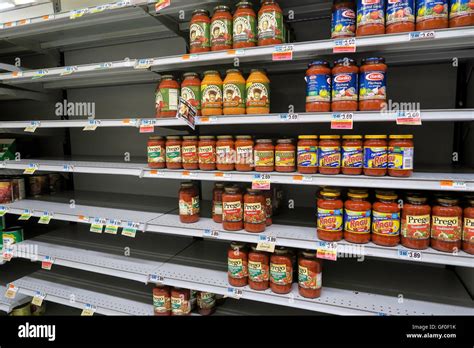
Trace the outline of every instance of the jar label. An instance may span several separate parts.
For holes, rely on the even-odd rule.
[[[355,211],[346,209],[344,212],[344,230],[351,233],[364,234],[369,234],[371,230],[371,210],[365,211]]]
[[[359,95],[359,100],[386,100],[386,75],[384,71],[368,71],[364,72],[361,72],[360,76]]]
[[[201,110],[201,91],[200,86],[185,86],[187,87],[182,87],[181,92],[181,97],[188,102],[198,110]]]
[[[388,169],[405,170],[413,170],[413,166],[414,148],[412,147],[388,147]]]
[[[320,74],[307,76],[305,78],[307,85],[307,92],[306,103],[319,102],[331,102],[331,76],[328,74]]]
[[[357,0],[357,27],[364,25],[371,24],[380,24],[384,25],[384,1],[380,0]]]
[[[217,146],[216,149],[216,162],[219,164],[233,164],[235,161],[234,154],[234,150],[229,146]]]
[[[201,86],[202,104],[202,108],[211,109],[218,109],[222,108],[222,86],[213,84],[202,84]]]
[[[191,164],[198,163],[198,157],[197,153],[196,146],[192,145],[194,146],[184,146],[182,147],[182,151],[183,163],[187,164]]]
[[[247,263],[247,262],[239,258],[239,259],[228,258],[228,273],[231,278],[238,279],[244,278],[248,276]]]
[[[395,23],[406,22],[415,23],[414,6],[414,0],[387,0],[386,17],[386,25],[394,24]]]
[[[258,18],[258,39],[260,40],[271,39],[281,40],[283,43],[284,39],[283,31],[284,33],[283,14],[276,11],[267,11],[260,14]]]
[[[270,279],[272,283],[279,285],[286,285],[291,284],[293,280],[292,277],[292,272],[291,267],[289,267],[285,264],[279,264],[271,263],[270,266]]]
[[[255,224],[260,224],[266,221],[266,212],[263,207],[261,203],[244,203],[244,220],[246,223]]]
[[[252,164],[253,162],[253,147],[251,146],[241,146],[236,148],[237,157],[236,159],[236,163],[239,164]]]
[[[171,305],[172,313],[178,315],[184,315],[189,313],[190,311],[190,306],[189,301],[179,297],[171,297]]]
[[[439,18],[443,18],[448,19],[448,0],[424,0],[422,1],[416,1],[416,5],[417,17],[416,21],[419,22],[426,20]]]
[[[394,213],[384,213],[373,211],[373,217],[372,232],[375,234],[389,236],[398,236],[400,233],[400,212]]]
[[[255,166],[273,166],[274,164],[274,151],[263,151],[255,150]]]
[[[461,240],[461,220],[458,216],[454,217],[432,216],[431,238],[443,241],[454,242]]]
[[[254,282],[261,282],[268,281],[269,279],[269,265],[261,262],[249,261],[248,263],[249,279],[253,281]]]
[[[320,146],[318,150],[319,166],[319,167],[332,168],[339,168],[341,165],[341,148],[337,146],[323,147]]]
[[[156,96],[156,106],[158,111],[161,112],[178,111],[178,103],[179,89],[171,88],[160,88]]]
[[[178,163],[182,162],[181,153],[181,147],[180,145],[176,145],[174,146],[166,146],[166,162],[174,163]]]
[[[192,49],[205,49],[210,48],[210,24],[205,22],[197,22],[190,25],[190,45]]]
[[[451,0],[450,4],[449,19],[464,16],[473,16],[474,14],[474,6],[472,0]]]
[[[275,153],[275,160],[276,166],[283,167],[294,167],[295,165],[295,152],[293,151],[278,151],[278,149]]]
[[[232,20],[226,19],[218,19],[212,21],[210,29],[211,41],[211,47],[222,46],[232,46]]]
[[[363,164],[363,148],[361,147],[355,147],[343,146],[342,149],[342,167],[345,168],[362,168]]]
[[[364,147],[364,168],[371,169],[380,169],[387,168],[387,160],[388,156],[386,147]]]
[[[408,215],[402,220],[401,231],[402,236],[407,238],[416,239],[430,239],[430,215],[428,214],[426,215]]]
[[[165,156],[162,150],[162,146],[149,146],[147,147],[148,157],[148,163],[164,163],[165,161]]]
[[[200,292],[197,298],[197,303],[200,309],[210,309],[214,308],[216,304],[215,295],[215,294],[207,292]]]
[[[257,21],[256,17],[248,15],[243,15],[234,18],[233,25],[233,43],[257,43],[256,27],[256,23]]]
[[[332,101],[358,101],[358,73],[337,73],[333,75],[332,82]]]
[[[215,151],[213,146],[200,146],[199,149],[199,163],[202,164],[212,164],[216,162],[215,155]]]
[[[318,150],[317,146],[298,146],[297,150],[298,152],[298,166],[309,168],[313,168],[318,166]]]
[[[200,210],[199,196],[194,196],[196,197],[192,197],[191,201],[179,200],[179,215],[186,216],[190,216],[194,215],[199,214]]]
[[[299,266],[298,271],[298,282],[299,286],[305,289],[309,289],[313,290],[320,289],[322,285],[322,272],[318,273],[314,272],[306,267]]]
[[[222,202],[213,201],[213,215],[222,215],[223,211],[222,204]]]
[[[260,83],[248,82],[246,85],[246,104],[247,108],[250,107],[255,107],[270,108],[270,102],[269,83]]]
[[[474,243],[474,218],[464,218],[463,235],[463,241],[471,243]]]
[[[240,201],[237,201],[233,202],[223,202],[223,220],[226,222],[238,222],[242,221],[243,217],[242,206],[242,202]]]
[[[343,214],[342,209],[326,209],[318,208],[318,213],[317,228],[321,230],[333,232],[338,232],[342,231],[343,221]]]
[[[154,311],[157,313],[165,313],[170,311],[171,309],[171,300],[169,296],[155,296],[154,294],[153,299]]]
[[[355,36],[355,29],[356,15],[353,9],[346,7],[341,7],[332,12],[331,28],[332,38],[346,37],[350,37]]]
[[[224,107],[229,108],[245,108],[245,100],[246,100],[245,96],[246,88],[245,83],[233,84],[235,83],[228,83],[223,85]]]

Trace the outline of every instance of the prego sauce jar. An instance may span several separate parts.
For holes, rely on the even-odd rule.
[[[191,310],[191,305],[190,301],[191,295],[191,291],[187,289],[173,288],[171,291],[171,310],[173,316],[185,316],[190,314]]]
[[[198,144],[199,148],[198,150],[199,164],[199,169],[202,170],[211,171],[216,169],[216,141],[214,136],[201,136]]]
[[[224,115],[241,115],[246,113],[246,81],[238,69],[231,69],[227,71],[227,75],[223,83],[223,99],[224,97],[223,111]]]
[[[321,135],[320,139],[318,151],[319,167],[319,172],[322,174],[331,175],[335,175],[340,173],[341,169],[341,145],[340,136],[336,135]]]
[[[283,13],[280,7],[276,1],[272,0],[264,0],[258,14],[258,45],[260,46],[280,44],[284,42],[284,26]]]
[[[364,174],[370,176],[383,176],[387,174],[388,156],[387,140],[387,135],[366,135],[364,145]]]
[[[201,112],[203,116],[211,116],[222,115],[223,111],[223,98],[222,96],[223,82],[218,71],[211,71],[206,71],[204,74],[204,78],[201,84]]]
[[[362,59],[362,64],[360,68],[359,87],[359,111],[378,111],[382,109],[386,106],[386,76],[387,66],[384,58],[376,57]]]
[[[248,255],[248,284],[251,289],[261,291],[265,290],[269,288],[269,267],[270,257],[268,253],[262,251],[258,251],[256,245],[253,245]]]
[[[296,169],[296,148],[291,139],[279,139],[275,148],[275,170],[278,172],[294,172]]]
[[[427,203],[427,199],[428,198],[416,195],[408,195],[402,209],[401,226],[401,244],[407,248],[423,250],[428,248],[430,244],[430,232],[431,212],[431,208]]]
[[[251,189],[247,189],[247,192],[244,197],[244,228],[247,232],[256,233],[264,232],[266,228],[266,201],[265,197],[261,191]]]
[[[307,87],[306,100],[306,112],[328,112],[331,108],[331,70],[327,61],[323,60],[317,60],[310,63],[310,64],[305,77]]]
[[[180,221],[183,223],[194,223],[199,221],[200,215],[200,205],[199,192],[196,186],[192,183],[182,183],[179,192],[179,211]]]
[[[349,175],[361,175],[363,171],[363,143],[361,135],[343,135],[342,152],[342,161],[341,168],[342,174]]]
[[[320,196],[317,200],[317,235],[319,239],[326,241],[340,241],[343,237],[343,203],[341,199],[341,195],[339,191],[327,189],[320,192]]]
[[[201,114],[201,81],[198,73],[190,72],[183,75],[184,80],[181,84],[181,97],[188,102],[194,107],[196,108],[197,114],[195,115],[200,116]]]
[[[211,51],[217,51],[222,50],[231,49],[233,45],[232,40],[233,31],[232,29],[233,21],[233,17],[230,8],[226,6],[221,5],[214,8],[214,13],[211,20],[210,34],[211,36]]]
[[[373,205],[373,210],[372,214],[373,218],[372,227],[372,240],[374,244],[385,246],[395,246],[399,244],[400,240],[400,209],[399,204],[397,201],[398,196],[394,193],[389,191],[379,191],[376,195],[376,201]]]
[[[245,135],[236,136],[235,146],[236,150],[236,156],[235,169],[238,171],[248,172],[253,170],[254,150],[254,142],[251,136]]]
[[[167,136],[166,139],[166,169],[182,169],[182,141],[180,136]]]
[[[272,255],[270,259],[270,288],[274,293],[281,294],[286,294],[291,292],[293,279],[293,264],[292,260],[291,255],[287,249],[283,247],[277,247]]]
[[[232,242],[228,250],[228,281],[231,286],[240,287],[246,286],[248,281],[248,253],[247,246],[243,243],[236,242]]]
[[[316,174],[318,170],[318,137],[315,135],[300,135],[299,140],[297,146],[297,169],[299,173],[304,174]]]
[[[197,53],[210,51],[211,44],[210,43],[210,26],[211,20],[209,17],[209,11],[202,9],[198,9],[193,12],[192,18],[190,24],[190,53]]]
[[[388,175],[396,177],[410,177],[413,173],[414,150],[413,135],[389,135],[388,154]]]
[[[160,118],[167,117],[175,117],[178,109],[178,98],[180,94],[180,84],[176,81],[172,75],[163,75],[156,94],[156,117]]]
[[[224,191],[224,184],[222,183],[216,183],[213,190],[212,212],[212,218],[214,222],[218,223],[222,223],[222,215],[223,207],[222,198]]]
[[[306,250],[301,253],[298,259],[298,289],[300,295],[306,298],[316,298],[320,297],[321,293],[322,281],[322,264],[321,260],[317,259],[314,251]]]
[[[223,228],[228,231],[237,231],[243,229],[243,196],[238,187],[226,187],[222,198],[223,206]]]
[[[332,95],[331,110],[334,111],[356,111],[358,108],[358,102],[359,86],[358,79],[359,69],[354,60],[349,58],[343,58],[335,61],[332,70],[332,82],[331,91]]]
[[[258,139],[255,146],[254,151],[254,157],[255,171],[260,172],[269,172],[274,171],[274,166],[275,148],[271,139]]]
[[[470,254],[474,254],[474,198],[470,198],[468,202],[468,206],[464,210],[463,228],[462,239],[463,241],[462,246],[464,251]]]
[[[233,19],[233,48],[237,49],[242,48],[253,47],[257,45],[257,16],[252,6],[253,6],[251,2],[247,1],[242,1],[236,4],[237,7]]]
[[[360,244],[364,244],[369,242],[371,238],[370,234],[371,230],[371,210],[372,206],[368,199],[368,193],[365,191],[358,192],[348,192],[348,199],[344,204],[344,239],[350,242]]]
[[[437,199],[436,204],[432,209],[431,240],[431,247],[437,250],[445,252],[453,252],[461,249],[461,240],[462,218],[463,211],[459,204],[459,200],[449,197],[441,197]]]
[[[197,297],[197,299],[198,311],[201,316],[206,316],[210,315],[214,313],[216,308],[216,298],[215,294],[207,292],[198,292]]]
[[[153,300],[154,312],[155,316],[171,316],[171,294],[169,286],[163,286],[161,287],[155,287],[153,290]]]
[[[183,136],[182,149],[182,165],[185,170],[196,170],[199,168],[198,159],[198,136]]]
[[[234,141],[232,136],[218,136],[217,138],[218,140],[216,144],[216,164],[217,170],[224,171],[230,171],[234,170],[235,156],[235,146]]]
[[[153,136],[148,139],[147,147],[148,167],[156,169],[161,169],[166,167],[166,143],[163,137],[159,136]]]

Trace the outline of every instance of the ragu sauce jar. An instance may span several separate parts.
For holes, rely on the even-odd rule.
[[[417,195],[408,195],[403,205],[401,221],[401,244],[407,248],[423,250],[428,248],[430,244],[430,232],[431,212],[431,208],[427,203],[427,198]]]
[[[328,189],[324,189],[320,194],[317,200],[317,235],[319,239],[326,241],[340,241],[343,237],[343,203],[341,199],[341,195],[339,191]]]
[[[371,230],[371,210],[372,206],[368,199],[368,195],[367,191],[361,191],[359,192],[348,192],[348,198],[344,204],[344,239],[350,242],[360,244],[364,244],[369,242],[371,238],[370,234]]]
[[[387,174],[388,158],[388,150],[387,135],[366,135],[364,145],[364,175],[371,176],[384,176]]]
[[[329,175],[335,175],[340,173],[341,169],[341,145],[340,136],[336,135],[321,135],[319,145],[318,151],[319,167],[319,173]]]
[[[363,143],[361,135],[343,135],[342,152],[342,161],[341,168],[342,174],[347,175],[361,175],[363,171]]]
[[[299,173],[304,174],[316,174],[318,171],[318,137],[315,135],[300,135],[299,140],[297,146],[297,169]]]
[[[461,249],[461,239],[462,217],[463,213],[462,209],[459,205],[459,200],[449,197],[441,197],[437,199],[435,206],[432,209],[431,240],[431,245],[434,249],[445,252],[454,252]]]
[[[395,246],[399,244],[400,238],[400,207],[397,201],[398,196],[394,193],[389,191],[379,191],[376,195],[377,200],[373,205],[373,209],[372,214],[373,218],[372,227],[372,240],[374,244],[385,246]]]

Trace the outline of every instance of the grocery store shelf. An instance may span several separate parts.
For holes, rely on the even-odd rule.
[[[17,296],[13,299],[6,298],[5,295],[7,288],[3,286],[0,286],[0,310],[1,312],[10,313],[12,309],[28,302],[29,302],[32,298],[26,295],[21,295],[17,294]]]

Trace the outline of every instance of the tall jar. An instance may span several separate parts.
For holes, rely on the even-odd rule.
[[[216,183],[213,190],[212,212],[212,218],[214,222],[218,223],[222,223],[222,216],[223,208],[222,197],[224,193],[224,184],[222,183]]]
[[[163,75],[162,77],[156,93],[156,117],[160,118],[175,117],[178,109],[178,98],[180,94],[180,86],[179,84],[172,75]]]
[[[441,197],[437,199],[435,206],[432,209],[431,240],[431,247],[437,250],[445,252],[453,252],[461,250],[461,241],[462,219],[463,211],[459,204],[459,200],[449,197]]]
[[[264,0],[258,14],[258,45],[260,46],[280,44],[284,43],[284,24],[283,13],[280,7],[276,1],[272,0]]]
[[[291,139],[279,139],[275,148],[275,170],[278,172],[294,172],[296,169],[296,148]]]
[[[236,150],[236,156],[235,169],[238,171],[247,172],[253,170],[254,150],[254,142],[251,136],[245,135],[236,136],[235,146]]]
[[[211,171],[216,169],[216,141],[214,136],[201,136],[198,144],[199,148],[198,150],[199,164],[199,169],[206,171]]]
[[[306,112],[326,112],[330,111],[331,105],[331,69],[328,62],[324,60],[317,60],[310,63],[305,77],[307,89],[306,98]]]
[[[185,316],[190,314],[191,310],[191,305],[190,301],[191,297],[191,291],[187,289],[177,288],[173,288],[171,292],[171,310],[173,316]]]
[[[211,20],[210,34],[211,36],[211,50],[215,51],[231,49],[233,46],[232,40],[232,36],[233,30],[232,31],[233,17],[230,8],[227,6],[222,5],[214,7],[214,13]]]
[[[383,176],[387,174],[388,156],[388,150],[387,135],[366,135],[364,145],[364,175],[371,176]]]
[[[190,53],[197,53],[210,51],[211,44],[210,41],[210,28],[211,20],[209,16],[209,11],[202,9],[198,9],[193,12],[192,17],[190,24]]]
[[[149,168],[157,169],[161,169],[166,167],[166,143],[163,137],[159,136],[153,136],[149,138],[147,145],[147,150],[148,164]]]
[[[230,171],[234,170],[235,166],[235,144],[232,136],[226,136],[218,136],[216,146],[216,162],[217,170],[224,171]]]
[[[448,27],[448,0],[416,0],[416,29],[421,31],[425,30],[442,29]]]
[[[236,187],[226,187],[222,198],[223,204],[223,226],[224,230],[229,231],[238,231],[243,229],[243,197],[241,191]]]
[[[385,246],[397,246],[400,241],[400,207],[397,201],[398,196],[394,193],[389,191],[379,191],[376,195],[376,201],[373,205],[373,210],[372,217],[373,215],[372,230],[372,240],[374,244]]]
[[[464,209],[463,226],[462,240],[463,240],[462,246],[464,251],[470,254],[474,254],[474,198],[468,199],[468,206]]]
[[[179,192],[179,211],[180,221],[183,223],[194,223],[199,221],[200,215],[200,203],[199,192],[196,186],[192,183],[182,183]]]
[[[383,109],[386,105],[386,101],[387,97],[386,92],[386,76],[387,66],[384,58],[376,57],[362,59],[362,64],[360,68],[359,87],[359,111],[378,111]]]
[[[246,244],[238,242],[232,242],[228,250],[228,281],[231,286],[238,287],[242,287],[247,285],[248,279],[248,249]]]
[[[317,235],[319,239],[326,241],[340,241],[343,237],[343,203],[341,199],[341,193],[338,191],[329,189],[325,189],[320,192],[320,196],[317,201]]]
[[[371,229],[371,210],[372,206],[368,199],[368,195],[367,191],[354,193],[350,192],[348,194],[348,199],[344,204],[344,239],[350,242],[360,244],[364,244],[369,242],[371,237],[370,235]]]
[[[316,298],[320,297],[321,293],[322,281],[322,261],[316,258],[316,252],[309,250],[307,250],[302,252],[299,256],[298,261],[298,289],[300,295],[306,298]]]
[[[268,114],[270,111],[270,81],[267,76],[265,71],[260,69],[253,69],[247,80],[246,85],[246,114]]]
[[[449,23],[449,27],[453,27],[474,26],[474,5],[472,1],[466,0],[450,0]]]
[[[181,84],[181,97],[189,103],[196,108],[196,116],[201,116],[201,81],[198,73],[190,72],[183,75],[183,81]]]
[[[414,148],[413,135],[389,135],[388,154],[388,175],[396,177],[408,177],[413,174]]]
[[[254,151],[254,157],[255,171],[260,172],[270,172],[274,171],[274,166],[275,148],[271,139],[258,139],[255,146]]]
[[[223,99],[224,97],[223,111],[224,115],[241,115],[246,113],[246,82],[239,69],[228,69],[226,77],[223,84]]]
[[[304,174],[316,174],[318,170],[318,137],[315,135],[300,135],[298,139],[297,150],[297,169],[299,173]]]
[[[395,33],[410,32],[415,30],[415,0],[399,0],[397,1],[387,1],[386,14],[386,34]]]
[[[340,173],[341,169],[341,145],[340,136],[336,135],[321,135],[320,139],[318,151],[319,167],[319,172],[322,174],[331,175],[335,175]]]
[[[252,245],[251,250],[248,255],[248,284],[250,288],[254,290],[261,291],[265,290],[269,288],[269,266],[270,258],[269,253],[257,250],[257,245]]]
[[[180,136],[167,136],[166,139],[166,169],[182,169],[182,141]]]
[[[264,232],[266,228],[266,201],[265,197],[261,191],[251,189],[247,189],[247,192],[244,197],[244,228],[247,232],[256,233]]]
[[[250,1],[241,1],[235,6],[237,7],[233,17],[233,48],[238,49],[242,48],[253,47],[257,45],[257,16]]]
[[[349,58],[343,58],[335,61],[332,70],[332,78],[331,91],[332,95],[331,110],[334,111],[358,111],[358,102],[359,86],[358,79],[359,69],[354,60]]]
[[[417,195],[408,195],[402,209],[401,228],[401,244],[407,248],[423,250],[428,248],[430,244],[430,232],[431,212],[431,208],[427,203],[427,198]]]
[[[198,161],[198,136],[183,136],[182,149],[182,165],[185,170],[196,170],[199,168]]]
[[[223,90],[223,82],[220,76],[219,72],[211,70],[204,73],[204,78],[201,84],[201,112],[203,116],[211,116],[222,115],[223,111],[223,96],[222,98]]]
[[[356,16],[355,11],[356,9],[355,2],[351,0],[335,0],[333,4],[332,10],[331,29],[331,39],[349,38],[355,36],[356,26]]]
[[[361,175],[363,171],[363,140],[361,135],[343,135],[342,152],[342,163],[341,168],[342,174],[349,175]]]
[[[272,292],[279,294],[286,294],[291,292],[293,279],[293,264],[292,260],[291,255],[287,249],[283,247],[277,247],[274,252],[271,256],[270,261],[270,288]]]
[[[371,1],[357,0],[357,23],[356,36],[380,35],[385,33],[385,0],[375,0]]]
[[[153,296],[154,316],[171,316],[171,297],[170,288],[167,286],[158,286],[153,289]]]

